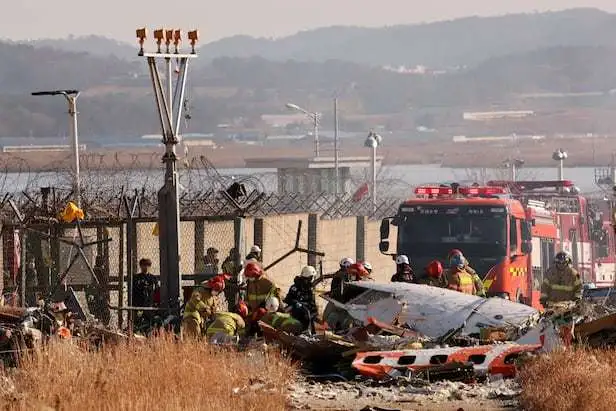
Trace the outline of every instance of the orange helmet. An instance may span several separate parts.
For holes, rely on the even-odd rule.
[[[348,272],[349,274],[354,275],[359,279],[368,278],[370,274],[366,269],[362,263],[354,263],[349,267]]]
[[[427,272],[429,276],[434,278],[438,278],[442,275],[443,271],[443,269],[442,265],[439,260],[435,260],[431,262],[430,262],[428,266],[427,267]]]
[[[213,290],[216,291],[221,292],[224,290],[225,286],[225,277],[220,275],[214,277],[207,282],[207,286]]]
[[[243,317],[247,317],[248,315],[249,310],[247,304],[243,301],[239,301],[237,306],[236,309],[239,315]]]
[[[256,278],[260,277],[263,273],[263,271],[261,267],[258,263],[253,262],[249,262],[244,269],[244,275],[248,278]]]

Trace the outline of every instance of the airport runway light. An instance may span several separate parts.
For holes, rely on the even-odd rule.
[[[140,47],[139,53],[138,54],[139,56],[143,56],[144,52],[144,47],[143,47],[145,40],[147,37],[147,29],[145,28],[140,28],[136,30],[136,37],[138,40]]]
[[[370,132],[365,141],[364,146],[371,149],[372,156],[371,159],[371,196],[373,208],[373,212],[376,212],[377,204],[376,191],[377,193],[376,180],[376,157],[378,145],[379,147],[382,142],[382,136],[371,131]]]
[[[153,31],[153,36],[156,41],[157,47],[157,52],[160,53],[162,52],[161,49],[162,42],[165,41],[165,30],[163,29],[157,29]]]
[[[190,40],[190,44],[192,49],[191,53],[194,54],[195,54],[195,47],[198,40],[199,35],[198,34],[198,30],[193,30],[188,32],[188,39]]]
[[[310,118],[313,123],[314,147],[314,153],[315,157],[319,157],[319,125],[320,113],[315,112],[311,112],[295,104],[291,103],[288,103],[285,105],[288,109],[300,112],[304,114],[309,118]]]

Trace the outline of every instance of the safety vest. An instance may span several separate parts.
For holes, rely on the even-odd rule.
[[[449,284],[449,288],[466,294],[475,294],[475,289],[473,276],[463,269],[458,271],[452,271],[450,280]]]
[[[301,333],[305,329],[301,322],[296,319],[289,314],[285,313],[277,313],[269,313],[264,316],[261,320],[265,323],[279,330],[293,334],[297,334]]]
[[[235,313],[225,312],[221,312],[216,314],[214,321],[206,330],[206,335],[208,338],[213,336],[218,333],[223,333],[229,336],[235,336],[240,334],[245,329],[245,323],[242,317]]]
[[[260,278],[248,282],[247,287],[247,299],[250,312],[256,311],[259,307],[263,305],[270,296],[278,297],[278,289],[274,282],[264,276]]]

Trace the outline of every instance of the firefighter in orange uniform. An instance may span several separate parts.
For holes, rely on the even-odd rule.
[[[476,291],[473,276],[465,270],[465,259],[460,255],[454,255],[450,261],[451,266],[450,270],[449,283],[448,288],[454,290],[467,294],[475,295]]]

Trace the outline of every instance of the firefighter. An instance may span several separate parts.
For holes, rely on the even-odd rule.
[[[152,261],[148,258],[142,258],[139,262],[140,272],[133,276],[132,285],[132,305],[135,307],[155,307],[159,301],[155,301],[160,290],[158,279],[155,275],[150,272]],[[153,319],[153,315],[151,311],[137,311],[135,322],[138,329],[149,325]]]
[[[474,295],[476,292],[473,277],[465,268],[465,261],[461,255],[454,255],[450,261],[450,277],[448,281],[448,288],[454,290],[467,294],[470,294]]]
[[[428,264],[425,270],[424,276],[419,280],[419,283],[435,287],[443,288],[447,288],[448,284],[446,279],[443,273],[443,269],[442,265],[439,260],[434,260]]]
[[[204,287],[193,290],[189,300],[185,305],[181,326],[183,335],[194,338],[200,338],[204,329],[207,324],[214,316],[216,312],[216,298],[225,289],[225,281],[223,276],[216,276],[207,282]]]
[[[336,300],[341,299],[344,292],[344,283],[349,281],[348,275],[348,271],[349,267],[355,263],[353,259],[349,257],[344,257],[339,264],[340,268],[334,275],[331,284],[330,293],[330,297]]]
[[[245,267],[244,272],[247,282],[246,291],[249,313],[252,317],[248,325],[248,335],[251,336],[259,332],[257,313],[260,308],[264,308],[266,300],[271,296],[279,298],[280,291],[274,282],[265,276],[263,270],[259,262],[248,262]]]
[[[582,283],[579,274],[572,266],[572,260],[570,255],[566,251],[561,251],[554,256],[554,266],[550,267],[545,275],[541,289],[541,297],[540,301],[542,305],[564,301],[579,301],[582,297]]]
[[[456,249],[452,249],[448,256],[449,262],[453,256],[457,255],[461,256],[463,260],[465,265],[464,267],[466,272],[468,272],[473,278],[473,280],[476,291],[475,295],[485,298],[486,294],[483,282],[475,270],[471,267],[469,262],[467,258],[463,254],[460,250]]]
[[[414,283],[414,277],[412,267],[411,269],[409,258],[405,255],[398,255],[396,258],[396,272],[391,278],[391,282],[397,282]]]
[[[228,255],[222,264],[222,271],[231,276],[225,289],[225,296],[228,306],[228,310],[230,310],[237,305],[238,298],[238,294],[240,294],[240,285],[238,279],[238,277],[242,269],[240,261],[241,258],[237,248],[231,248]]]
[[[250,250],[250,253],[246,256],[245,261],[251,260],[255,260],[259,262],[262,262],[262,252],[261,248],[257,245],[253,245]]]
[[[311,266],[306,266],[302,268],[300,275],[295,277],[294,283],[290,288],[283,302],[290,308],[286,312],[291,312],[295,318],[299,320],[306,325],[314,332],[314,323],[317,319],[318,313],[315,296],[313,288],[313,280],[316,275],[316,269]]]
[[[208,327],[206,331],[206,336],[210,342],[216,344],[237,343],[244,332],[246,325],[244,320],[248,315],[248,307],[245,302],[240,301],[234,312],[221,312],[216,314],[213,321]]]
[[[278,330],[286,332],[294,335],[298,335],[304,332],[307,328],[303,323],[291,314],[278,312],[280,303],[277,297],[270,297],[266,302],[265,309],[261,309],[260,321]]]

